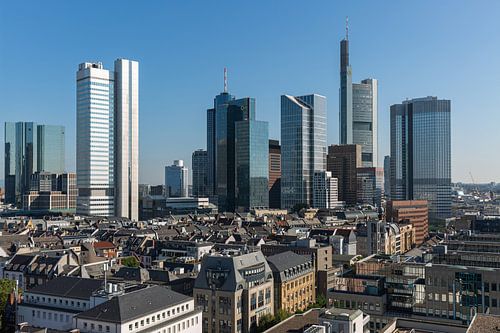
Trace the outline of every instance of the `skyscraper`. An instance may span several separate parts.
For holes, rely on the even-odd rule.
[[[26,122],[8,123],[5,123],[5,184],[6,190],[5,201],[20,206],[22,203],[23,196],[30,188],[31,176],[36,172],[45,171],[55,173],[60,173],[64,172],[65,166],[65,130],[63,126],[41,125],[31,122]]]
[[[390,198],[390,156],[385,156],[384,159],[384,194],[385,198]]]
[[[188,168],[184,166],[183,160],[174,160],[173,165],[167,166],[165,168],[165,189],[167,197],[188,197]]]
[[[328,147],[327,170],[332,172],[332,176],[338,179],[339,196],[339,200],[344,202],[349,206],[354,206],[357,202],[357,169],[362,166],[361,157],[361,146],[356,144],[352,144],[348,145],[331,145]]]
[[[332,177],[332,173],[329,171],[317,171],[314,173],[313,186],[313,207],[316,208],[331,209],[343,206],[338,200],[338,181],[336,178]]]
[[[405,101],[401,104],[392,105],[390,109],[391,127],[391,200],[427,200],[429,204],[429,218],[443,219],[451,216],[451,144],[450,121],[451,104],[449,100],[439,100],[435,97],[425,97]]]
[[[114,216],[115,211],[114,192],[114,129],[115,114],[114,103],[114,86],[115,82],[114,73],[103,68],[102,63],[81,63],[77,72],[77,103],[76,166],[78,195],[76,214],[102,216]]]
[[[192,191],[194,197],[206,197],[209,195],[208,188],[208,158],[206,150],[199,149],[194,151],[192,155],[192,180],[193,184]]]
[[[366,79],[361,81],[361,83],[352,83],[352,69],[349,62],[349,45],[347,27],[346,28],[346,37],[340,42],[340,110],[339,114],[340,126],[340,144],[357,144],[361,145],[362,155],[362,165],[365,167],[376,167],[378,162],[378,135],[377,131],[378,123],[378,84],[376,79]]]
[[[281,147],[278,140],[269,140],[269,208],[281,208]]]
[[[115,111],[114,131],[115,137],[115,156],[114,161],[115,179],[115,215],[121,217],[126,217],[132,220],[138,220],[138,191],[138,170],[139,166],[138,155],[138,141],[139,137],[138,132],[138,117],[139,107],[138,103],[139,93],[138,81],[139,75],[139,67],[138,62],[124,59],[117,59],[114,64],[115,68]]]
[[[247,211],[254,208],[265,208],[269,207],[269,201],[268,180],[269,172],[268,167],[269,159],[268,155],[269,151],[268,146],[268,123],[263,121],[249,120],[236,122],[235,133],[235,155],[236,177],[236,191],[235,195],[236,201],[236,210],[241,211]]]
[[[313,205],[313,177],[315,171],[325,171],[326,165],[326,98],[316,94],[312,95],[300,96],[281,95],[281,145],[282,163],[281,194],[281,209],[290,209],[299,204]]]
[[[357,168],[357,204],[367,204],[372,205],[377,207],[381,207],[381,200],[384,192],[383,191],[384,171],[382,168],[370,167]]]

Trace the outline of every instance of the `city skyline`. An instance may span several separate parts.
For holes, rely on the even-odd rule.
[[[452,101],[452,181],[471,182],[470,171],[477,182],[500,181],[495,173],[500,165],[499,157],[486,156],[486,149],[476,149],[481,142],[495,141],[494,124],[500,120],[495,110],[499,102],[494,89],[500,66],[492,61],[500,50],[487,36],[489,32],[499,30],[500,26],[492,14],[498,3],[488,2],[492,10],[485,12],[459,1],[434,4],[429,14],[430,1],[417,4],[402,4],[391,2],[376,5],[366,2],[365,6],[346,6],[339,3],[320,3],[321,13],[304,31],[286,21],[302,16],[307,19],[318,13],[317,8],[287,8],[279,22],[272,22],[272,18],[283,6],[259,3],[255,7],[229,4],[219,15],[237,8],[248,9],[248,15],[255,20],[261,19],[264,27],[248,32],[237,26],[226,30],[226,25],[218,23],[204,33],[200,28],[204,21],[204,9],[209,14],[220,8],[205,8],[201,2],[195,11],[187,4],[167,5],[149,4],[140,9],[140,14],[151,14],[151,20],[128,37],[132,43],[128,44],[122,37],[95,43],[89,47],[73,46],[65,50],[63,46],[78,37],[86,40],[93,36],[79,35],[84,31],[83,18],[89,14],[96,23],[104,22],[106,15],[97,13],[75,13],[74,5],[66,4],[53,14],[49,14],[54,7],[38,5],[1,4],[1,42],[12,47],[0,53],[1,76],[10,80],[0,80],[2,121],[28,121],[60,124],[66,127],[67,171],[75,171],[76,107],[73,78],[75,66],[82,61],[101,60],[109,67],[116,54],[138,60],[144,68],[141,78],[140,159],[140,183],[162,184],[163,166],[175,158],[189,161],[192,151],[206,146],[205,117],[206,107],[215,95],[222,91],[222,68],[227,65],[229,73],[229,89],[235,96],[255,96],[260,120],[269,121],[269,138],[280,139],[280,94],[298,95],[317,93],[326,96],[328,101],[328,144],[338,143],[338,90],[339,42],[344,36],[345,16],[349,16],[350,26],[349,41],[354,83],[373,76],[379,80],[379,152],[378,165],[382,165],[382,157],[389,154],[389,106],[407,98],[438,96]],[[245,41],[255,48],[251,56],[243,54],[235,46],[233,52],[210,54],[216,48],[206,41],[214,38],[223,31],[236,46]],[[180,16],[193,15],[201,20],[201,24],[175,35],[169,27],[186,28],[185,24],[177,19],[160,29],[172,6]],[[293,46],[283,46],[294,38],[303,43],[315,43],[319,50],[303,60],[303,52],[292,53]],[[395,15],[402,9],[414,20],[426,18],[426,27],[403,27],[404,19]],[[156,50],[150,43],[161,37],[168,45],[175,45],[179,55],[162,47],[157,54],[149,53]],[[63,15],[71,11],[74,16],[65,33],[55,28],[67,20]],[[473,37],[478,47],[464,53],[463,49]],[[182,57],[193,52],[192,44],[205,51],[196,56]],[[176,145],[177,138],[189,129],[184,145]],[[443,11],[450,11],[455,15],[447,15],[447,24],[442,26],[441,21]],[[134,13],[124,11],[119,14],[125,23]],[[478,13],[482,15],[480,22],[464,19]],[[39,20],[49,16],[54,22],[42,25]],[[13,21],[32,21],[26,28]],[[270,45],[283,40],[281,51]],[[367,34],[371,25],[375,25],[376,33]],[[51,36],[36,40],[41,32]],[[38,24],[37,31],[28,31],[33,24]],[[425,43],[428,52],[423,51],[418,43]],[[484,75],[477,68],[487,68],[488,75]],[[28,82],[19,78],[30,72]],[[482,130],[469,136],[471,128]],[[161,151],[157,151],[157,142],[162,142]],[[382,52],[377,45],[384,39]],[[115,29],[124,28],[120,20]],[[391,10],[382,15],[387,5]],[[146,32],[150,38],[140,39]],[[240,34],[242,41],[233,41]],[[23,98],[28,91],[32,98]],[[481,89],[473,82],[481,82]],[[105,3],[103,9],[113,6]]]

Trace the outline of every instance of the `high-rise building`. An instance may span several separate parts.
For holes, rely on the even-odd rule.
[[[313,177],[315,171],[324,171],[326,167],[326,128],[327,124],[326,111],[326,97],[315,94],[302,96],[281,95],[281,142],[282,166],[281,189],[281,208],[290,209],[299,204],[313,205]]]
[[[332,173],[329,171],[317,171],[314,173],[313,184],[313,207],[318,208],[331,209],[341,207],[342,205],[338,200],[338,181],[336,178],[332,177]]]
[[[166,197],[188,197],[188,168],[184,166],[183,160],[174,160],[173,165],[167,166],[165,168],[165,183]]]
[[[28,210],[57,211],[66,211],[70,210],[74,212],[76,205],[77,190],[76,187],[76,175],[73,173],[56,174],[47,172],[36,172],[31,177],[31,189],[23,194],[23,209]]]
[[[357,168],[357,204],[367,204],[372,205],[377,207],[381,207],[381,200],[383,196],[384,176],[384,172],[383,168],[370,167]]]
[[[139,66],[138,62],[124,59],[117,59],[114,64],[115,72],[115,105],[114,133],[115,137],[114,142],[115,146],[114,169],[115,174],[114,179],[115,184],[114,188],[115,202],[115,215],[119,217],[127,217],[134,221],[138,220],[138,197],[139,193],[138,184],[138,174],[139,164],[138,155],[139,149],[138,143],[139,137],[138,133],[139,93]]]
[[[114,73],[103,68],[102,63],[81,63],[77,72],[77,103],[76,166],[78,194],[76,214],[99,216],[114,216],[115,211],[114,192],[114,132],[115,110],[114,106],[115,82]]]
[[[390,156],[385,156],[384,159],[384,194],[385,198],[390,198]]]
[[[129,218],[133,220],[138,220],[138,93],[138,62],[124,59],[117,59],[114,64],[114,71],[105,70],[102,63],[80,63],[77,75],[77,185],[79,192],[77,202],[77,214],[103,216],[116,216]]]
[[[352,144],[348,145],[330,145],[328,148],[328,155],[327,170],[332,172],[332,176],[338,179],[339,199],[340,201],[344,201],[346,205],[351,206],[355,205],[357,202],[357,169],[362,166],[361,155],[361,146],[356,144]]]
[[[404,200],[400,201],[388,201],[386,207],[386,222],[403,223],[410,223],[413,227],[415,238],[415,243],[419,245],[424,242],[426,237],[428,236],[429,220],[428,202],[425,200]]]
[[[281,208],[281,147],[278,140],[269,140],[269,207],[278,209]]]
[[[451,144],[450,121],[450,100],[439,100],[435,97],[425,97],[406,101],[401,104],[396,104],[391,106],[391,192],[391,200],[427,200],[429,204],[429,214],[431,218],[443,219],[451,216]]]
[[[65,130],[63,126],[41,125],[31,122],[21,122],[13,123],[5,122],[5,184],[6,188],[5,199],[6,203],[12,203],[21,207],[23,196],[26,192],[30,190],[31,182],[31,178],[34,173],[45,171],[53,173],[60,173],[64,172],[65,166]]]
[[[194,151],[192,155],[192,193],[194,197],[207,197],[209,196],[207,179],[208,175],[208,156],[206,150],[199,149]]]
[[[268,127],[268,123],[263,121],[249,120],[236,122],[235,133],[235,144],[236,188],[235,196],[236,200],[236,209],[239,211],[246,211],[256,208],[269,208],[269,202],[268,179],[269,174],[268,167],[269,169]]]
[[[346,32],[346,37],[340,42],[340,144],[357,144],[361,145],[362,155],[362,167],[376,167],[378,162],[378,135],[377,131],[378,125],[378,84],[376,79],[366,79],[361,81],[361,83],[352,83],[352,69],[349,62],[349,45],[348,36]]]

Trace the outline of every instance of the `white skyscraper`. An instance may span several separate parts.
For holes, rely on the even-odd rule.
[[[170,166],[165,166],[165,189],[167,197],[188,197],[188,168],[184,166],[183,160],[174,160],[174,164]]]
[[[133,220],[138,220],[138,99],[139,95],[138,88],[138,62],[124,59],[116,59],[115,64],[115,165],[115,215],[121,217],[127,217]]]
[[[338,201],[338,179],[333,177],[331,171],[315,171],[313,179],[313,208],[323,208],[330,209],[340,207],[342,206],[342,203]]]
[[[127,217],[133,220],[138,220],[138,62],[118,58],[115,62],[115,72],[104,69],[101,63],[80,63],[77,75],[77,185],[79,192],[77,203],[77,213],[85,215]]]
[[[77,75],[77,149],[76,156],[77,186],[79,193],[77,199],[77,214],[101,216],[114,216],[114,87],[114,73],[103,68],[102,63],[81,63]]]

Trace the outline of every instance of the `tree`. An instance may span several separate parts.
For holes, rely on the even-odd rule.
[[[4,279],[0,279],[0,330],[3,331],[5,330],[5,310],[11,294],[14,290],[16,286],[16,284],[14,280]]]
[[[139,267],[139,263],[137,259],[136,258],[131,256],[132,257],[127,257],[122,259],[121,261],[122,265],[123,265],[127,267],[135,268]]]

